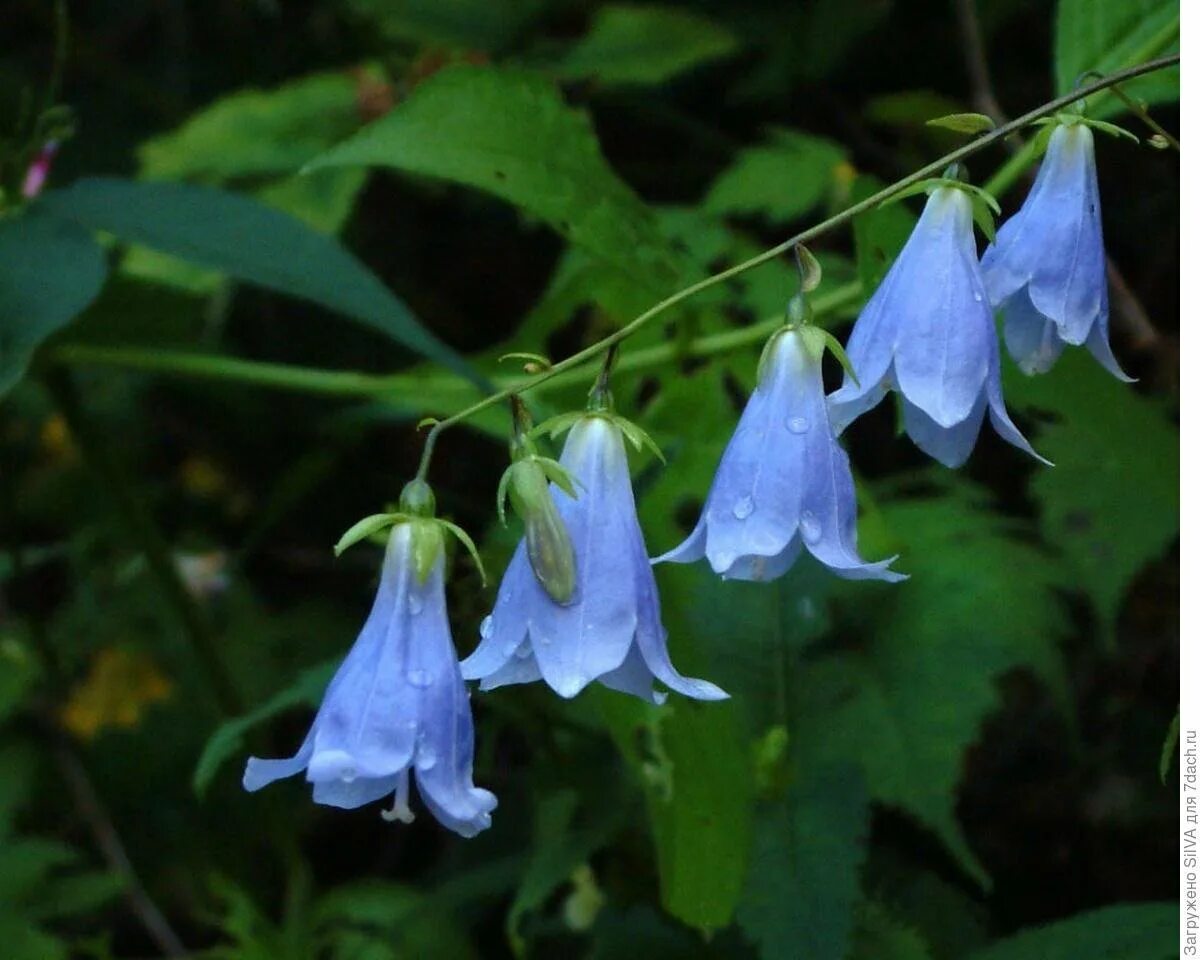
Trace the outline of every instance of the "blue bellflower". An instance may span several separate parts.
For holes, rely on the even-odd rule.
[[[481,645],[461,664],[465,678],[480,680],[482,690],[543,679],[560,697],[573,697],[592,681],[659,703],[664,698],[653,690],[654,679],[688,697],[704,700],[724,699],[728,694],[709,682],[680,676],[669,660],[657,589],[637,517],[621,427],[607,414],[587,414],[570,429],[560,462],[576,483],[575,499],[556,487],[550,492],[575,548],[576,582],[573,595],[565,604],[553,600],[533,573],[524,539],[519,544],[502,581],[493,613],[481,623]]]
[[[1108,331],[1109,317],[1106,269],[1092,131],[1082,123],[1058,125],[1050,136],[1046,155],[1024,206],[1002,226],[980,263],[991,302],[1002,310],[1007,349],[1023,371],[1030,374],[1046,372],[1053,366],[1066,344],[1085,346],[1111,374],[1128,381],[1111,351]]]
[[[961,189],[946,186],[935,189],[903,250],[859,316],[846,347],[859,383],[846,378],[842,387],[829,397],[831,422],[838,433],[859,416],[876,406],[890,389],[900,393],[905,430],[915,445],[950,468],[963,464],[973,448],[986,410],[996,432],[1010,443],[1032,455],[1038,456],[1010,419],[1002,398],[998,341],[977,258],[970,197]]]
[[[678,547],[654,561],[691,562],[706,557],[714,572],[728,579],[770,581],[786,572],[805,549],[839,576],[851,579],[903,580],[904,576],[887,569],[893,559],[872,563],[864,562],[857,550],[857,507],[848,457],[834,437],[829,423],[820,365],[821,344],[814,346],[801,330],[788,326],[767,344],[760,367],[760,380],[721,459],[700,520],[692,534]]]
[[[467,838],[488,827],[497,801],[493,794],[472,784],[473,722],[448,623],[444,592],[444,550],[442,529],[434,519],[413,518],[391,528],[378,594],[363,630],[328,687],[314,722],[296,756],[286,759],[249,759],[242,783],[251,792],[305,770],[315,802],[341,808],[355,808],[394,793],[394,804],[384,817],[409,822],[414,818],[407,804],[411,772],[425,804],[441,824]]]

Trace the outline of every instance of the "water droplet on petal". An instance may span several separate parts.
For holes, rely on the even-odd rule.
[[[430,686],[432,679],[428,671],[421,669],[414,669],[409,671],[408,676],[409,683],[418,688],[426,688]]]
[[[416,768],[421,771],[427,771],[433,768],[437,763],[437,756],[423,745],[418,750],[415,762]]]
[[[983,296],[981,292],[977,291],[974,294],[974,300],[977,302],[982,302]]]
[[[481,622],[479,630],[481,639],[485,640],[490,639],[494,631],[493,615],[489,614]]]
[[[809,423],[806,418],[797,416],[790,418],[786,421],[786,426],[789,431],[795,434],[801,434],[806,433],[809,427]]]
[[[804,511],[801,518],[801,529],[804,539],[810,542],[814,542],[820,539],[822,534],[822,528],[820,523],[812,511]]]
[[[424,602],[420,595],[414,593],[409,595],[408,600],[408,609],[411,615],[418,615],[423,610]]]
[[[516,654],[521,646],[521,642],[517,640],[512,640],[504,645],[503,650],[505,656],[510,657]]]
[[[753,513],[755,506],[753,499],[748,496],[744,496],[737,501],[733,507],[733,515],[740,520],[745,520]]]
[[[418,730],[419,725],[418,721],[414,719],[407,720],[405,725],[408,730],[414,732]]]
[[[348,766],[341,771],[340,778],[344,783],[351,783],[356,777],[357,772],[355,767],[352,766]]]
[[[552,640],[548,634],[543,634],[538,637],[538,642],[544,646],[548,646]]]

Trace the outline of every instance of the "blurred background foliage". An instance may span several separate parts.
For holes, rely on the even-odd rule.
[[[420,417],[445,415],[521,373],[506,351],[568,355],[690,281],[736,262],[954,147],[962,138],[925,120],[964,109],[1017,114],[1068,88],[1086,69],[1116,69],[1178,48],[1179,2],[1162,0],[807,0],[644,4],[559,0],[102,0],[69,3],[66,53],[56,61],[56,5],[46,0],[5,0],[0,48],[0,182],[13,215],[25,169],[48,139],[62,140],[47,192],[20,215],[0,217],[0,518],[0,941],[7,958],[198,956],[245,958],[710,957],[823,960],[1161,960],[1174,954],[1174,771],[1158,760],[1178,690],[1178,155],[1105,138],[1097,144],[1119,357],[1141,380],[1126,388],[1076,354],[1036,380],[1006,369],[1007,402],[1053,469],[1019,456],[986,431],[968,467],[954,473],[927,465],[882,408],[847,434],[859,482],[864,556],[900,553],[905,585],[842,583],[804,565],[776,584],[718,584],[705,568],[658,570],[675,662],[735,694],[720,705],[672,699],[660,710],[598,689],[564,703],[536,685],[475,696],[478,782],[501,796],[493,828],[471,842],[441,831],[427,814],[399,829],[368,808],[349,813],[314,807],[299,782],[248,797],[238,784],[245,753],[289,754],[370,604],[379,554],[362,546],[335,563],[330,546],[348,525],[393,499],[417,463]],[[652,554],[688,532],[753,378],[758,349],[795,288],[793,268],[781,259],[693,299],[625,346],[617,380],[620,407],[656,437],[668,464],[634,457],[640,512]],[[496,579],[518,534],[494,520],[494,484],[507,460],[502,409],[444,436],[432,472],[443,510],[474,534]],[[821,239],[820,322],[841,333],[904,239],[918,202],[909,199]],[[460,652],[469,653],[489,601],[460,555],[448,590]],[[1130,85],[1169,129],[1177,124],[1177,70]],[[539,416],[579,406],[592,373],[566,374],[534,396]],[[1011,214],[1029,181],[1006,174],[993,184]],[[1006,164],[999,148],[971,161],[977,183]],[[1146,132],[1109,96],[1092,110]]]

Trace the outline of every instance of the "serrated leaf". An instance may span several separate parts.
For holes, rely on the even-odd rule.
[[[320,234],[294,218],[244,196],[212,188],[179,183],[141,183],[110,178],[86,178],[65,189],[43,195],[38,205],[56,216],[228,273],[232,277],[316,303],[353,319],[481,384],[482,380],[461,357],[426,331],[403,303],[349,251],[334,239]]]
[[[978,737],[981,723],[999,703],[996,680],[1007,671],[1024,665],[1046,681],[1061,701],[1066,686],[1056,642],[1067,626],[1058,596],[1062,575],[1048,557],[1019,537],[1029,532],[991,512],[985,499],[965,485],[954,484],[934,498],[885,502],[882,513],[911,578],[902,585],[853,584],[856,608],[866,614],[861,647],[812,659],[799,670],[793,701],[800,720],[794,731],[801,765],[858,761],[866,772],[873,799],[905,810],[938,834],[967,870],[982,882],[986,877],[967,845],[953,812],[964,752]]]
[[[78,225],[32,211],[0,219],[0,398],[9,391],[23,375],[36,349],[47,337],[68,324],[88,306],[101,291],[107,271],[104,255],[88,233]]]
[[[1162,555],[1176,537],[1179,529],[1179,434],[1164,403],[1140,396],[1134,389],[1111,378],[1084,350],[1068,350],[1048,376],[1026,377],[1015,374],[1006,378],[1006,397],[1011,408],[1034,420],[1033,443],[1056,467],[1035,472],[1030,489],[1040,508],[1040,524],[1045,540],[1062,552],[1073,566],[1072,584],[1086,591],[1095,604],[1103,628],[1111,634],[1125,589],[1145,564]]]
[[[936,127],[970,135],[974,135],[995,129],[996,124],[992,118],[984,114],[967,112],[968,113],[954,113],[933,118],[925,121],[925,125]]]
[[[1085,957],[1096,960],[1169,960],[1178,956],[1179,905],[1174,903],[1147,903],[1110,906],[1021,932],[998,941],[969,955],[968,960],[1078,960]]]
[[[360,124],[357,81],[348,71],[315,74],[291,81],[269,90],[247,89],[224,96],[191,115],[179,128],[145,141],[137,150],[142,176],[152,179],[223,181],[232,177],[292,174],[321,151],[350,135]]]
[[[864,858],[869,818],[869,803],[865,784],[858,769],[846,767],[800,771],[801,780],[781,799],[765,804],[755,821],[754,849],[737,918],[749,938],[759,946],[763,960],[792,960],[799,955],[808,960],[842,960],[849,944],[859,890],[859,871]]]
[[[192,786],[197,796],[203,796],[220,768],[227,760],[244,749],[245,735],[257,726],[294,707],[306,705],[316,708],[337,666],[337,662],[329,662],[305,670],[287,687],[277,693],[257,708],[244,716],[225,722],[215,730],[206,743],[193,773]]]
[[[1180,6],[1178,0],[1059,0],[1057,11],[1055,42],[1055,71],[1057,93],[1070,93],[1081,75],[1090,70],[1107,74],[1179,49],[1179,28]],[[1179,68],[1175,67],[1123,84],[1122,89],[1130,96],[1150,104],[1176,101],[1179,97]],[[1099,118],[1120,114],[1128,108],[1120,99],[1110,94],[1096,94],[1088,115]]]
[[[568,107],[550,81],[529,71],[454,65],[421,84],[408,99],[389,114],[312,162],[309,169],[337,166],[383,166],[483,189],[543,220],[575,244],[655,290],[668,291],[679,273],[675,255],[667,248],[646,205],[615,174],[604,159],[587,116]]]
[[[666,6],[611,3],[600,8],[587,33],[554,68],[557,74],[568,79],[592,79],[606,85],[655,85],[663,83],[704,63],[729,56],[737,50],[737,38],[717,22],[685,9]]]
[[[771,139],[763,145],[746,148],[739,152],[731,166],[722,172],[710,187],[703,202],[704,209],[718,215],[741,215],[762,214],[770,223],[793,222],[813,209],[828,195],[835,182],[835,170],[847,160],[845,149],[832,141],[796,131],[779,128],[771,131]]]

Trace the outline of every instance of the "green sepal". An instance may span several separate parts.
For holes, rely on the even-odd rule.
[[[553,365],[549,359],[543,355],[530,352],[509,352],[499,357],[497,362],[502,362],[514,359],[534,363],[545,370],[549,370]]]
[[[974,135],[995,129],[997,123],[990,117],[981,113],[964,112],[945,115],[925,121],[925,125],[949,130],[958,133]]]
[[[996,240],[995,218],[992,210],[983,199],[977,196],[972,196],[971,199],[973,219],[990,243]]]
[[[1137,144],[1141,143],[1140,139],[1131,131],[1116,124],[1106,121],[1083,117],[1077,122],[1117,138],[1126,138]]]
[[[797,330],[806,348],[815,361],[819,363],[823,353],[824,349],[828,348],[852,382],[857,388],[860,384],[851,362],[842,345],[832,333],[820,327],[807,326]]]
[[[610,414],[610,419],[622,432],[634,449],[640,452],[644,446],[662,462],[666,464],[665,457],[651,436],[642,428],[625,418]]]
[[[567,430],[586,415],[586,411],[574,411],[552,417],[544,421],[531,430],[528,435],[531,439],[544,435],[555,438]]]
[[[408,515],[403,513],[395,512],[371,515],[360,520],[345,532],[333,548],[335,556],[339,556],[347,549],[362,540],[384,529],[407,519]]]
[[[439,418],[434,417],[425,417],[417,423],[416,428],[419,432],[427,427],[436,426],[439,422]]]
[[[946,187],[959,189],[980,200],[997,215],[1001,213],[1000,205],[993,196],[981,187],[958,180],[945,177],[935,177],[922,180],[893,195],[880,204],[881,208],[894,202],[921,193],[930,193],[941,187]]]
[[[516,463],[512,463],[506,468],[501,477],[497,488],[496,501],[498,517],[503,526],[507,526],[506,509],[505,504],[506,504],[508,488],[511,482],[512,476]]]
[[[476,567],[482,583],[486,587],[488,582],[486,572],[476,546],[468,534],[459,526],[447,520],[439,518],[433,521],[443,527],[456,537],[467,549]]]
[[[566,495],[572,499],[577,499],[576,485],[578,482],[557,460],[539,455],[532,458],[538,464],[545,473],[549,481],[560,487]]]

